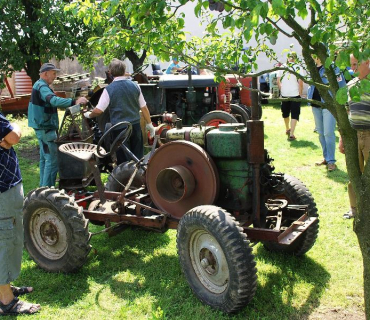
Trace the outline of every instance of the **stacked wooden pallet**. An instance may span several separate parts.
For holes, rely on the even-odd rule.
[[[91,86],[90,80],[89,77],[90,73],[74,73],[76,74],[71,74],[60,76],[57,77],[53,84],[53,87],[55,91],[65,91],[67,94],[67,96],[74,96],[78,95],[77,92],[84,91],[88,90]]]

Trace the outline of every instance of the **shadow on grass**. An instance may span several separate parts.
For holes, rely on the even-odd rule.
[[[33,285],[36,291],[26,299],[46,306],[65,308],[73,305],[83,299],[91,290],[91,282],[95,282],[105,287],[96,291],[95,304],[102,310],[109,310],[99,302],[105,300],[99,297],[107,293],[104,289],[108,288],[113,295],[125,301],[119,311],[123,316],[131,308],[139,308],[141,303],[150,304],[152,310],[160,309],[172,319],[229,319],[231,317],[203,304],[192,292],[180,269],[174,238],[175,232],[161,234],[139,230],[127,230],[111,239],[104,235],[95,236],[91,242],[93,248],[86,263],[78,272],[71,274],[48,273],[38,268],[28,259],[16,284],[23,285]],[[296,257],[268,252],[260,244],[255,253],[257,265],[257,270],[261,266],[256,294],[251,303],[232,318],[234,319],[307,319],[309,314],[319,305],[320,298],[324,292],[330,276],[324,268],[308,257]],[[309,292],[299,293],[305,297],[303,301],[297,301],[297,291],[302,287]],[[273,266],[264,270],[263,265]]]
[[[325,293],[325,289],[330,279],[330,274],[318,263],[306,256],[298,257],[286,254],[270,252],[265,249],[263,245],[259,245],[255,253],[258,269],[258,262],[264,263],[273,266],[274,271],[262,272],[261,278],[265,278],[263,285],[259,284],[257,290],[256,295],[248,309],[252,312],[259,311],[258,315],[270,319],[308,319],[310,314],[320,305],[320,297]],[[297,292],[301,290],[305,291],[310,288],[305,294],[306,298],[297,305]]]
[[[100,283],[110,282],[113,275],[124,270],[128,270],[134,266],[139,265],[142,258],[159,248],[168,244],[170,240],[167,234],[161,234],[150,232],[143,230],[128,230],[123,233],[111,238],[104,234],[99,235],[93,238],[91,242],[93,248],[90,253],[86,262],[83,267],[74,273],[62,274],[64,273],[50,273],[40,268],[34,263],[25,251],[23,259],[22,272],[15,284],[22,285],[33,286],[35,290],[33,294],[27,296],[27,300],[45,305],[61,307],[66,307],[72,305],[85,295],[90,292],[88,278]]]
[[[191,291],[181,271],[176,250],[166,251],[161,251],[161,248],[171,242],[167,234],[159,234],[135,230],[115,239],[109,239],[104,247],[98,248],[98,255],[88,268],[89,274],[96,282],[109,286],[112,293],[118,297],[134,304],[149,295],[154,299],[152,310],[159,308],[172,318],[181,319],[203,319],[205,311],[208,318],[217,319],[228,319],[228,316],[201,303]],[[320,297],[324,292],[330,277],[329,273],[313,260],[307,257],[296,257],[269,252],[259,245],[256,253],[257,269],[259,261],[273,266],[273,271],[268,271],[262,275],[263,285],[259,282],[256,295],[250,304],[233,318],[238,319],[255,319],[259,318],[274,319],[303,319],[315,309],[319,304]],[[303,290],[309,289],[308,294],[303,294],[306,298],[297,306],[297,292],[303,282]],[[99,304],[99,295],[104,292],[98,292],[95,301]]]
[[[319,149],[319,147],[314,143],[310,141],[302,139],[298,139],[300,138],[298,136],[297,140],[290,141],[288,140],[289,144],[290,142],[291,147],[296,148],[309,148],[313,150]]]

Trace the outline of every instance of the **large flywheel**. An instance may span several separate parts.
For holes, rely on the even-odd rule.
[[[219,179],[217,170],[213,161],[205,151],[200,146],[188,141],[174,141],[161,146],[154,154],[149,161],[146,176],[147,187],[152,200],[157,207],[168,213],[173,217],[180,218],[189,210],[199,205],[212,205],[217,198],[219,189]]]

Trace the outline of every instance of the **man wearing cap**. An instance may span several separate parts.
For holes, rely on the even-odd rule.
[[[33,85],[31,99],[28,108],[28,126],[34,128],[40,147],[40,186],[55,186],[56,178],[58,170],[57,155],[58,146],[55,142],[57,135],[57,131],[59,127],[58,108],[67,108],[76,104],[86,104],[88,100],[84,97],[81,97],[76,101],[70,98],[63,98],[56,96],[53,90],[49,87],[56,78],[56,73],[61,69],[57,69],[53,63],[44,63],[40,69],[40,79]]]
[[[183,68],[178,67],[178,62],[179,64],[178,58],[174,57],[173,56],[172,62],[168,67],[166,70],[166,74],[172,74],[178,71],[179,72],[183,70]]]

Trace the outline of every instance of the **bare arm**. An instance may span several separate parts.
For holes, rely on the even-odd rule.
[[[141,108],[142,113],[145,121],[147,125],[148,124],[151,123],[150,113],[147,107],[148,106],[145,106]]]
[[[103,113],[103,111],[95,107],[91,112],[90,114],[89,112],[89,118],[93,118],[97,117]]]
[[[277,77],[277,82],[279,90],[281,91],[281,84],[280,77]]]
[[[13,131],[12,131],[6,135],[0,143],[0,146],[4,148],[5,149],[10,149],[11,147],[19,142],[21,137],[21,131],[18,125],[14,123],[10,124],[13,126]]]
[[[299,95],[302,96],[303,90],[303,82],[300,78],[298,81],[299,87]]]

